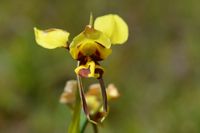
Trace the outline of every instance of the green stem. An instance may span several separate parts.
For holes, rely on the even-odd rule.
[[[92,124],[94,133],[98,133],[98,128],[96,124]]]
[[[81,131],[79,130],[80,124],[80,115],[81,111],[80,113],[81,109],[81,104],[80,100],[79,91],[77,91],[76,94],[76,100],[74,109],[72,119],[70,124],[68,130],[69,133],[78,133]]]

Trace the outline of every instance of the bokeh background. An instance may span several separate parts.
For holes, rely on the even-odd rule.
[[[42,29],[52,28],[53,27],[64,29],[71,33],[71,38],[81,32],[88,23],[91,10],[95,17],[110,13],[116,13],[123,17],[129,25],[130,34],[129,39],[123,46],[113,46],[113,52],[111,56],[101,64],[106,68],[105,79],[106,84],[113,83],[118,87],[121,94],[120,99],[110,103],[110,113],[100,131],[103,133],[200,133],[200,15],[199,0],[88,0],[19,0],[15,1],[9,0],[1,0],[0,3],[0,133],[62,133],[67,132],[67,128],[71,117],[70,110],[59,102],[59,98],[66,81],[75,78],[74,68],[76,67],[76,61],[73,61],[69,53],[62,49],[49,50],[44,49],[37,45],[34,39],[33,27],[36,26]],[[86,85],[96,81],[88,79],[84,81]],[[90,127],[87,132],[91,132]]]

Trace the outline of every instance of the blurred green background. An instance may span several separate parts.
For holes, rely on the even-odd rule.
[[[73,61],[69,53],[62,49],[48,50],[36,45],[34,38],[33,27],[36,26],[42,29],[53,28],[53,27],[68,30],[71,34],[71,38],[81,32],[88,23],[90,11],[92,11],[95,17],[110,13],[114,13],[118,14],[128,22],[130,32],[129,40],[122,46],[113,46],[113,54],[106,60],[102,64],[106,70],[104,77],[106,84],[113,82],[118,88],[121,94],[121,98],[109,104],[111,107],[110,113],[100,131],[103,133],[200,133],[200,42],[200,0],[89,0],[19,0],[15,1],[7,0],[1,0],[0,3],[0,133],[62,133],[67,132],[67,128],[71,117],[70,110],[59,102],[59,98],[66,81],[70,79],[75,79],[74,69],[77,61]],[[87,79],[85,84],[95,81]],[[92,131],[88,129],[88,133]]]

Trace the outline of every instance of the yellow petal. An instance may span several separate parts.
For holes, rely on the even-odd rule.
[[[86,26],[85,30],[75,37],[70,45],[70,48],[73,48],[78,46],[79,45],[81,44],[79,43],[87,43],[88,41],[97,42],[104,46],[105,47],[109,49],[111,47],[111,43],[109,38],[103,33],[100,31],[96,30],[93,28],[89,26]]]
[[[96,19],[94,23],[94,28],[101,31],[102,32],[107,35],[110,39],[112,44],[123,44],[126,40],[127,42],[128,36],[128,27],[125,21],[119,16],[115,14],[110,14],[108,15],[103,16],[96,18]]]
[[[34,28],[35,35],[36,41],[39,45],[45,48],[49,49],[53,49],[59,47],[65,47],[67,46],[68,36],[69,38],[69,33],[63,30],[59,29],[54,29],[56,28],[52,29],[44,30],[40,30],[36,28]]]

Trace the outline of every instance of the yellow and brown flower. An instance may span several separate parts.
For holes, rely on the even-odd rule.
[[[87,25],[84,30],[84,31],[75,37],[73,39],[71,43],[68,43],[69,33],[63,30],[54,28],[46,30],[40,30],[36,28],[34,28],[35,35],[36,41],[39,45],[45,48],[52,49],[60,47],[68,48],[71,55],[74,59],[80,61],[80,66],[74,71],[78,74],[83,77],[93,77],[97,78],[101,77],[103,73],[103,69],[97,62],[105,59],[110,55],[112,51],[111,49],[111,45],[122,44],[127,40],[128,36],[128,27],[124,20],[122,18],[115,14],[108,14],[108,15],[97,17],[95,21],[94,22],[94,27],[91,25]],[[92,67],[94,68],[89,68]]]

